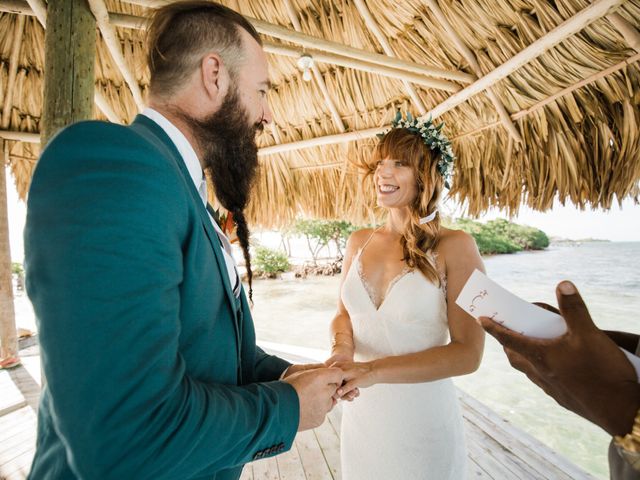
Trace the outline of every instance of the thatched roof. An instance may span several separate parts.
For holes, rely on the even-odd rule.
[[[398,108],[420,114],[431,112],[445,122],[457,156],[452,197],[467,201],[472,215],[495,205],[514,213],[523,204],[542,210],[551,208],[554,197],[582,206],[607,207],[627,197],[639,198],[640,171],[640,0],[623,1],[603,0],[417,0],[411,3],[385,0],[244,0],[223,2],[250,17],[264,37],[268,53],[274,88],[269,97],[276,122],[259,137],[263,170],[250,214],[255,222],[268,227],[286,223],[299,214],[360,220],[369,216],[372,193],[361,187],[358,173],[351,162],[369,154],[377,130],[387,126]],[[24,15],[0,12],[0,95],[3,112],[0,136],[16,138],[7,132],[38,132],[41,117],[44,31],[28,5],[45,3],[41,0],[0,0],[0,11],[21,11]],[[134,24],[153,7],[167,0],[105,1],[120,42],[124,60],[143,97],[148,83],[142,30],[121,26]],[[111,109],[111,120],[130,122],[138,110],[131,89],[99,33],[96,62],[96,88]],[[5,148],[21,195],[25,195],[38,152],[38,144],[11,140]],[[315,59],[316,71],[311,82],[304,81],[296,62],[304,47]],[[17,77],[9,100],[7,94],[11,68],[17,68]],[[319,138],[318,147],[301,141]],[[97,119],[105,116],[96,108]]]

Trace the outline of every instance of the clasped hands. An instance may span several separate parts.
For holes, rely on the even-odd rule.
[[[333,355],[323,363],[301,364],[291,365],[282,380],[289,380],[302,372],[306,372],[314,370],[327,368],[338,369],[342,372],[342,381],[340,385],[336,385],[336,390],[333,396],[334,405],[339,400],[352,401],[360,395],[360,388],[365,388],[374,384],[373,373],[373,362],[353,362],[353,353],[335,353],[335,350]]]

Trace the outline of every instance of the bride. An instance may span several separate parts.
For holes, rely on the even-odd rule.
[[[466,233],[441,226],[437,203],[454,161],[449,142],[431,122],[398,117],[375,149],[367,174],[373,175],[378,204],[389,212],[385,226],[354,232],[348,241],[337,313],[331,324],[332,352],[326,363],[341,368],[345,373],[346,382],[337,393],[349,401],[359,394],[357,401],[343,404],[341,435],[342,480],[459,479],[466,477],[466,453],[461,413],[451,377],[471,373],[478,368],[483,353],[484,335],[480,326],[454,302],[467,278],[476,268],[485,271],[473,238]]]

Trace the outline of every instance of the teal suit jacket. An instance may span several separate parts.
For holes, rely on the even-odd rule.
[[[158,124],[140,115],[130,127],[94,121],[77,123],[60,132],[49,144],[37,164],[29,194],[25,232],[25,258],[27,290],[37,318],[46,385],[39,410],[37,448],[30,475],[31,479],[238,479],[243,463],[290,449],[299,423],[299,400],[292,386],[277,380],[289,363],[266,354],[256,346],[254,326],[243,291],[239,300],[233,296],[219,241],[177,149]]]

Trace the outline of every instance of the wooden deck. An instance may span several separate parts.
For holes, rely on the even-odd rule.
[[[460,399],[463,412],[469,459],[468,479],[545,479],[562,480],[594,478],[529,435],[515,428],[478,401],[460,391]],[[26,477],[34,454],[35,442],[37,401],[40,388],[38,347],[32,342],[31,346],[27,343],[21,351],[23,366],[0,373],[0,480],[20,480]],[[293,447],[290,451],[278,456],[250,463],[244,469],[242,480],[336,480],[341,478],[339,434],[341,409],[337,408],[332,411],[323,425],[316,429],[298,434]],[[405,480],[400,477],[392,480]]]

